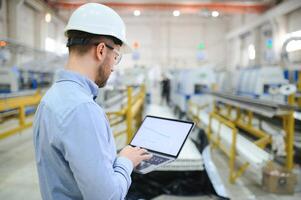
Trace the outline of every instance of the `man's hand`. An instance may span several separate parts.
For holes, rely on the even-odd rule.
[[[138,147],[133,147],[128,145],[120,151],[119,155],[127,158],[133,162],[134,167],[136,167],[141,161],[145,160],[149,160],[152,156],[152,154],[148,153],[148,151],[142,148]]]

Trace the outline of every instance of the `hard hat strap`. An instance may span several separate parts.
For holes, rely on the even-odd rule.
[[[68,40],[66,46],[69,47],[75,45],[86,45],[91,44],[90,42],[90,38],[68,38]]]

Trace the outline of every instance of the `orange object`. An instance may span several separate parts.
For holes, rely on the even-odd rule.
[[[8,44],[7,43],[6,41],[0,41],[0,47],[4,47]]]
[[[138,42],[134,42],[133,45],[134,49],[140,48],[138,47],[140,46]]]

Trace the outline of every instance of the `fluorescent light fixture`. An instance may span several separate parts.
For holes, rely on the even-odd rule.
[[[45,50],[51,52],[55,52],[56,46],[56,42],[53,38],[47,37],[46,36],[45,43]]]
[[[133,16],[140,16],[141,14],[140,10],[135,10],[133,14],[135,15]]]
[[[248,56],[250,60],[254,60],[256,56],[256,53],[255,48],[253,44],[250,44],[248,47]]]
[[[213,16],[211,17],[218,17],[219,16],[219,12],[217,11],[213,11],[211,15]]]
[[[286,49],[287,52],[291,52],[301,50],[301,40],[293,40],[291,41],[287,44]]]
[[[47,13],[45,16],[45,20],[48,24],[49,23],[51,22],[51,18],[52,18],[50,13]]]
[[[286,49],[287,52],[291,52],[296,51],[301,49],[301,40],[293,40],[291,41],[287,44]],[[284,42],[288,39],[292,37],[301,37],[301,30],[293,32],[290,33],[287,33],[283,38],[283,42]]]
[[[180,16],[180,11],[178,10],[174,10],[173,12],[173,16],[177,17]]]
[[[292,37],[301,37],[301,30],[300,30],[298,31],[297,31],[285,34],[284,39],[284,41],[289,38]]]

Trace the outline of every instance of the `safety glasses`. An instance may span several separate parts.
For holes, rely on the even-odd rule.
[[[115,58],[114,56],[115,62],[114,64],[116,65],[120,63],[122,56],[122,54],[111,46],[105,43],[104,43],[106,47],[110,49],[115,53]]]

